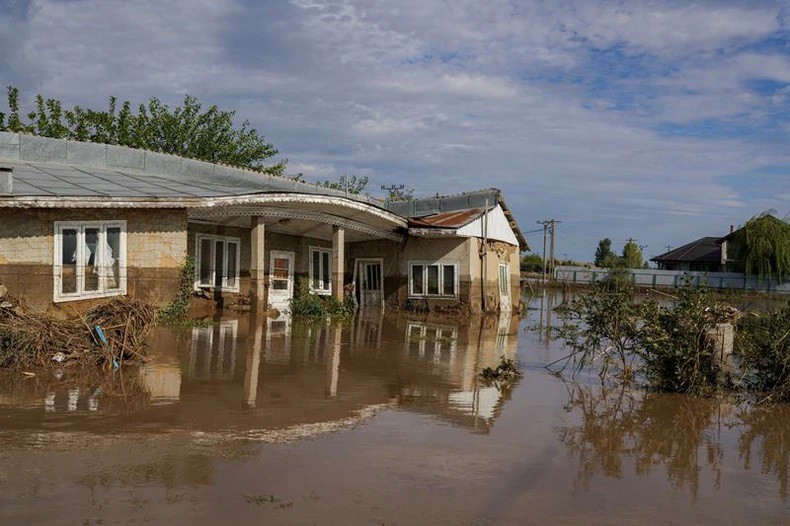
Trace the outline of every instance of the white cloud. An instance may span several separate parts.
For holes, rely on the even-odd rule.
[[[586,1],[556,3],[493,1],[418,2],[406,9],[383,0],[369,2],[301,0],[288,4],[217,0],[159,2],[153,1],[37,0],[21,21],[0,15],[0,45],[11,26],[19,44],[0,68],[0,85],[20,84],[29,99],[36,91],[73,103],[103,105],[110,93],[138,101],[154,95],[175,103],[186,91],[249,118],[290,160],[289,171],[322,180],[348,173],[371,175],[371,190],[383,183],[404,183],[426,194],[499,185],[526,230],[538,219],[557,217],[576,246],[561,249],[577,258],[591,252],[600,237],[638,237],[652,246],[675,245],[699,235],[711,235],[766,208],[787,209],[790,182],[779,176],[771,189],[749,184],[751,175],[769,167],[790,164],[787,123],[777,141],[662,136],[654,130],[660,122],[686,124],[707,117],[757,127],[768,116],[788,109],[787,87],[766,95],[749,87],[754,78],[790,83],[788,57],[756,48],[738,48],[775,33],[780,24],[774,4],[747,7],[714,3],[646,2],[613,3]],[[630,71],[610,70],[593,60],[596,49],[618,46],[611,60],[637,58]]]

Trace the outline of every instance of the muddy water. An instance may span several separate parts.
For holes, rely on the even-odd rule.
[[[551,309],[559,298],[547,296],[534,299],[525,319],[413,319],[393,313],[367,312],[345,326],[287,320],[251,321],[248,316],[225,316],[211,325],[180,331],[159,330],[150,341],[151,360],[143,366],[124,366],[118,374],[67,371],[27,378],[17,375],[0,377],[0,524],[259,524],[602,524],[737,523],[786,524],[789,519],[790,406],[756,410],[724,401],[629,392],[599,385],[593,372],[573,382],[549,374],[542,366],[563,355],[563,349],[545,339],[545,333],[524,329],[553,322]],[[525,376],[515,385],[503,390],[479,385],[475,378],[480,368],[496,364],[502,355],[516,358]]]

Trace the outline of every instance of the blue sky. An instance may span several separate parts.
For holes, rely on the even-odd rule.
[[[0,0],[0,85],[18,85],[28,104],[37,92],[71,103],[103,107],[109,94],[139,102],[153,95],[175,104],[187,93],[236,111],[267,135],[289,161],[289,171],[317,180],[353,173],[370,176],[374,191],[382,184],[403,183],[423,194],[447,193],[492,186],[502,188],[524,231],[535,229],[537,219],[559,218],[557,254],[590,261],[599,238],[610,237],[617,249],[630,237],[636,238],[649,257],[704,235],[718,235],[767,208],[790,214],[790,6],[784,1],[749,2],[584,1],[524,2],[464,0],[415,2],[294,0],[286,3],[231,0]],[[537,233],[527,236],[534,250],[541,250]]]

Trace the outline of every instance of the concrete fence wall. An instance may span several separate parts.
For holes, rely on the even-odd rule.
[[[716,289],[726,289],[747,290],[759,292],[775,292],[790,293],[790,280],[780,284],[777,280],[758,280],[756,276],[747,276],[741,273],[721,272],[675,271],[650,269],[629,269],[628,271],[632,276],[636,285],[647,287],[679,287],[687,283],[698,286],[704,285]],[[566,266],[557,266],[553,274],[556,281],[565,283],[588,284],[606,279],[609,274],[609,269]]]

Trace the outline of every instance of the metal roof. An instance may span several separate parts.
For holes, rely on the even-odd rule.
[[[521,251],[528,251],[529,247],[514,216],[504,200],[501,190],[494,188],[486,189],[451,195],[402,201],[387,201],[384,205],[389,211],[410,219],[418,218],[425,220],[427,216],[464,210],[492,208],[498,204],[502,209],[512,229],[518,240]]]
[[[475,208],[463,210],[453,211],[436,214],[420,218],[409,219],[409,226],[418,227],[447,228],[460,228],[475,220],[485,212],[485,208]]]
[[[721,259],[721,251],[720,238],[714,237],[703,237],[678,248],[652,258],[651,261],[662,262],[713,262],[718,263]]]
[[[341,197],[384,208],[384,201],[368,196],[354,194],[248,170],[200,161],[154,152],[112,145],[39,137],[16,133],[0,132],[0,166],[13,168],[13,190],[10,197],[71,197],[190,198],[234,196],[273,192],[289,192]]]

